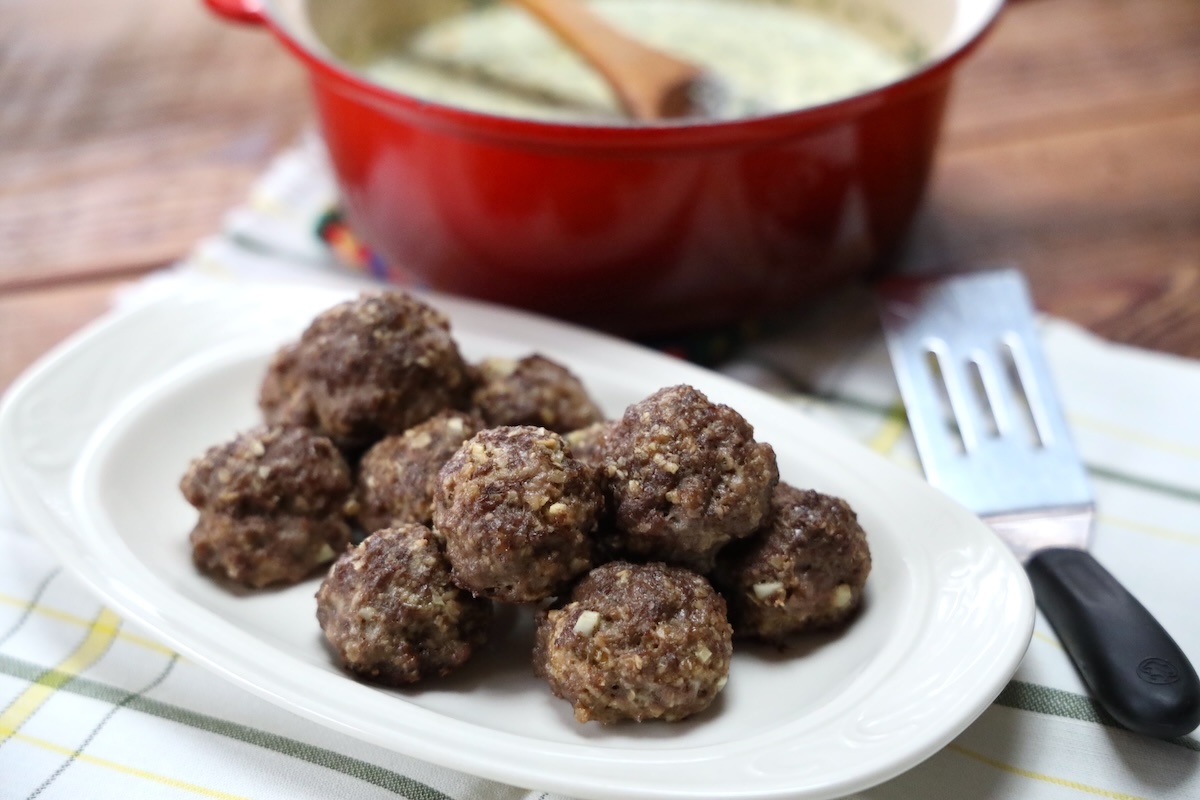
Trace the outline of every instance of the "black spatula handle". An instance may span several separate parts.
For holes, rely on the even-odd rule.
[[[1137,732],[1164,739],[1185,735],[1200,725],[1200,678],[1178,645],[1137,599],[1086,551],[1062,548],[1041,551],[1026,563],[1038,606],[1054,628],[1095,699],[1122,725]]]

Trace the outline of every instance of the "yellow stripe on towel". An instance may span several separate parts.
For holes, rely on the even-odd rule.
[[[108,769],[134,777],[220,800],[247,800],[242,797],[162,775],[83,752],[20,732],[21,728],[54,693],[101,658],[118,635],[123,620],[118,615],[103,607],[96,618],[89,624],[87,634],[78,647],[53,669],[45,672],[22,693],[0,716],[0,742],[13,740],[69,757],[76,761]]]
[[[70,748],[46,740],[20,733],[13,733],[11,739],[59,754],[73,757],[76,761],[113,770],[117,772],[197,794],[222,800],[248,800],[245,797],[223,792],[154,773],[148,771],[84,753],[77,753]]]
[[[122,622],[121,617],[104,607],[90,625],[87,635],[77,648],[54,669],[48,671],[14,700],[0,716],[0,743],[9,738],[27,721],[50,696],[69,680],[90,666],[106,652],[116,635]]]
[[[1189,458],[1200,459],[1200,448],[1187,443],[1169,439],[1117,424],[1098,418],[1073,412],[1067,415],[1071,424],[1089,428],[1114,438],[1128,441],[1152,449],[1156,449]]]
[[[85,627],[91,627],[93,623],[85,618],[56,608],[38,604],[30,606],[29,600],[0,592],[0,604],[8,605],[21,608],[29,607],[31,611],[45,617],[74,625]],[[116,635],[120,639],[168,656],[176,655],[174,651],[156,641],[143,636],[125,631],[118,631]]]
[[[1061,650],[1063,649],[1061,642],[1057,639],[1049,635],[1036,630],[1033,633],[1033,638],[1040,640]]]
[[[903,404],[897,403],[888,409],[880,428],[866,443],[875,452],[885,455],[891,451],[902,437],[907,428],[907,420]]]
[[[1099,513],[1096,520],[1101,523],[1120,527],[1168,540],[1195,545],[1200,544],[1200,535],[1145,523],[1132,519]]]
[[[1009,764],[953,743],[946,748],[1000,770],[1023,777],[1053,784],[1059,786],[1114,800],[1149,800],[1143,797],[1092,786],[1074,781],[1028,770]]]

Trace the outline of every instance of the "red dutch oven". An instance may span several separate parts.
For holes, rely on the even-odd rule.
[[[730,121],[687,124],[610,126],[548,122],[488,115],[422,100],[373,83],[333,53],[330,40],[383,35],[367,13],[349,14],[346,0],[205,0],[222,17],[265,25],[307,67],[321,127],[350,227],[378,256],[432,288],[518,306],[629,334],[654,334],[727,323],[776,313],[828,286],[878,268],[897,250],[919,206],[933,160],[954,69],[994,22],[1004,0],[895,0],[880,3],[929,42],[931,55],[918,70],[899,81],[832,103],[774,115]],[[360,19],[363,31],[346,33],[347,18]]]

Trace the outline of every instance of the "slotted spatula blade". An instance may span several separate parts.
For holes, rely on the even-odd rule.
[[[929,481],[986,519],[1036,512],[1041,515],[1086,513],[1093,506],[1090,487],[1053,390],[1049,369],[1038,342],[1024,285],[1018,272],[1000,270],[941,281],[900,281],[888,284],[882,313],[889,349],[906,406],[922,412],[909,414],[914,439]],[[1073,526],[1056,533],[1062,540],[1049,539],[1040,545],[1086,547],[1088,528]]]
[[[889,351],[918,451],[929,482],[983,517],[1025,563],[1040,609],[1056,631],[1094,697],[1118,722],[1135,731],[1161,737],[1182,736],[1200,725],[1200,679],[1182,651],[1149,612],[1085,551],[1090,535],[1093,505],[1088,479],[1074,448],[1035,329],[1031,302],[1021,274],[1009,269],[921,280],[895,279],[879,286],[880,314]]]

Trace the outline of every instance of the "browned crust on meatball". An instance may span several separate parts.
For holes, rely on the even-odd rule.
[[[714,579],[728,600],[731,619],[738,636],[780,641],[792,634],[834,627],[845,623],[859,608],[872,562],[866,536],[851,506],[844,499],[780,483],[773,494],[771,517],[761,531],[751,538],[737,542],[720,555]]]
[[[209,448],[203,456],[191,462],[179,485],[185,497],[197,509],[236,515],[276,513],[315,516],[341,512],[349,497],[353,485],[350,470],[343,457],[330,440],[302,427],[261,426],[239,434],[232,441]]]
[[[602,501],[595,471],[571,457],[563,437],[542,427],[515,426],[485,429],[466,442],[441,469],[433,525],[444,538],[455,582],[474,593],[509,602],[535,602],[558,594],[571,580],[592,566],[591,534],[596,527]]]
[[[257,589],[275,585],[294,584],[310,576],[321,566],[329,563],[349,546],[352,531],[345,519],[335,515],[312,517],[283,514],[240,516],[204,511],[189,536],[194,563],[202,571],[244,587]]]
[[[637,565],[626,562],[612,562],[592,570],[576,587],[566,605],[539,613],[533,662],[535,673],[546,679],[555,695],[572,703],[577,721],[611,723],[623,720],[680,720],[707,709],[726,683],[732,655],[732,633],[723,599],[704,578],[688,570],[659,563]]]
[[[228,443],[211,447],[203,456],[192,461],[179,484],[183,495],[201,514],[190,536],[194,562],[202,570],[251,588],[298,582],[332,559],[350,544],[351,529],[344,516],[354,510],[350,470],[332,441],[300,427],[259,427],[240,434]]]
[[[570,448],[573,457],[580,461],[601,470],[604,464],[604,455],[608,435],[615,425],[615,421],[599,421],[585,427],[568,432],[564,436]]]
[[[317,427],[318,421],[299,369],[299,344],[294,342],[282,347],[274,354],[266,369],[259,391],[258,404],[268,425]]]
[[[356,299],[335,306],[319,314],[301,336],[296,355],[299,382],[309,398],[319,430],[345,449],[360,449],[385,436],[400,433],[444,409],[464,406],[470,385],[467,367],[450,333],[449,322],[443,314],[405,292],[391,291],[364,294]]]
[[[445,676],[461,667],[485,641],[492,610],[488,601],[475,598],[453,585],[438,538],[425,526],[410,524],[379,530],[338,559],[316,593],[318,623],[346,669],[361,679],[386,685],[404,685],[435,676]]]
[[[772,489],[779,479],[774,449],[754,440],[752,426],[729,406],[713,403],[695,388],[683,385],[665,388],[630,406],[608,435],[605,451],[605,475],[615,507],[615,524],[620,536],[619,547],[632,558],[661,560],[708,573],[719,549],[731,540],[751,534],[766,518]]]
[[[471,415],[455,411],[444,411],[398,435],[387,437],[370,448],[360,461],[357,480],[358,520],[363,529],[368,532],[405,523],[431,524],[439,470],[457,451],[464,441],[474,435],[483,425],[482,421]]]
[[[492,426],[532,425],[563,433],[581,428],[603,419],[603,414],[588,394],[581,381],[564,366],[537,353],[520,359],[491,358],[479,363],[477,372],[479,383],[471,397],[472,407]]]

